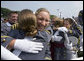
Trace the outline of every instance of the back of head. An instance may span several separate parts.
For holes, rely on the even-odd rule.
[[[36,31],[37,23],[36,16],[34,15],[32,11],[28,9],[23,9],[25,10],[22,10],[19,14],[18,18],[19,28],[25,32],[26,32],[26,36],[32,36],[36,34],[37,30]]]
[[[53,25],[58,28],[58,27],[62,27],[63,25],[63,20],[59,18],[55,18],[55,21]]]

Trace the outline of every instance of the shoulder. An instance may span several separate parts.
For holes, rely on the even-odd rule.
[[[51,26],[46,26],[45,30],[43,30],[49,34],[53,34],[53,30],[52,30]]]
[[[18,29],[18,23],[14,24],[11,26],[11,28],[12,30],[17,29]]]
[[[7,26],[6,23],[1,23],[1,26]]]

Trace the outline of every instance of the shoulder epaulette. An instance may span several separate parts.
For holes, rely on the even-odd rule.
[[[0,42],[6,42],[6,39],[4,38],[10,38],[10,36],[1,36],[2,41]]]
[[[48,30],[44,30],[49,34],[50,34],[52,33]]]
[[[72,33],[72,30],[69,30],[69,33]]]
[[[12,31],[13,30],[18,28],[18,23],[14,24],[11,26]]]

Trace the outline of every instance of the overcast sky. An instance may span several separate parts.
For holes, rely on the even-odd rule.
[[[77,17],[79,12],[79,11],[83,9],[83,1],[1,1],[1,7],[7,8],[11,10],[16,10],[21,11],[23,9],[28,9],[26,8],[30,9],[35,12],[38,8],[45,8],[49,10],[52,15],[57,15],[58,17],[60,12],[61,12],[61,16],[64,17],[70,17],[74,16]],[[58,9],[59,9],[59,10],[58,11]]]

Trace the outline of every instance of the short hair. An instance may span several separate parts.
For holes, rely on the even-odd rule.
[[[59,17],[55,16],[54,16],[50,19],[53,20],[54,19],[56,21],[61,20]]]
[[[36,34],[37,32],[37,28],[36,30],[37,26],[37,22],[35,14],[34,15],[32,11],[27,9],[26,11],[25,9],[23,10],[19,13],[18,20],[19,28],[26,32],[26,36],[32,36]]]
[[[51,18],[52,21],[55,17],[56,18],[58,17],[56,15],[52,15]]]
[[[35,13],[36,17],[40,12],[44,11],[42,12],[46,12],[50,15],[49,11],[45,8],[39,8]]]
[[[20,12],[16,11],[12,11],[8,13],[8,18],[10,18],[11,14],[18,14]]]
[[[24,9],[19,13],[33,13],[33,11],[29,9]]]
[[[56,18],[56,19],[53,25],[56,27],[62,27],[63,25],[63,20],[59,18]]]
[[[64,21],[67,21],[71,24],[73,24],[73,19],[69,18],[65,18]]]

